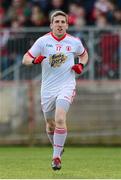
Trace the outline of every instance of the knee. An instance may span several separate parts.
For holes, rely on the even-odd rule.
[[[57,118],[55,122],[56,126],[59,127],[64,127],[62,126],[66,123],[65,122],[64,120],[61,116]]]
[[[66,128],[66,112],[63,108],[59,107],[56,108],[55,117],[55,121],[56,127],[62,128]]]

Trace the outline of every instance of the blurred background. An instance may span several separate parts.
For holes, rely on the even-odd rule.
[[[36,145],[45,145],[49,143],[45,130],[45,124],[40,104],[41,65],[26,67],[21,63],[23,55],[31,46],[36,39],[49,31],[49,15],[55,10],[64,10],[69,16],[69,33],[80,38],[87,49],[89,54],[89,63],[81,76],[77,76],[77,94],[68,114],[68,118],[67,122],[69,131],[67,140],[67,144],[90,145],[121,145],[121,1],[117,0],[33,0],[0,0],[0,144],[3,145],[15,144]]]

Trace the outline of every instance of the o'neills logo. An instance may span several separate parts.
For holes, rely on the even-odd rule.
[[[49,63],[51,66],[52,67],[60,67],[62,63],[64,63],[66,61],[67,57],[67,55],[66,57],[63,53],[60,53],[52,55],[49,57]]]

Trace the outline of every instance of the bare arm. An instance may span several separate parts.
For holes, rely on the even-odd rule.
[[[72,70],[74,70],[77,74],[81,74],[83,70],[85,65],[87,64],[88,60],[88,54],[86,50],[85,50],[83,54],[77,57],[79,57],[79,63],[74,65],[73,67],[72,65]]]
[[[34,64],[39,64],[47,57],[40,55],[36,57],[37,58],[32,57],[32,55],[28,53],[26,53],[23,57],[22,63],[25,65],[29,65],[27,66]]]
[[[22,64],[27,65],[29,65],[27,66],[34,64],[32,62],[34,58],[33,58],[30,56],[29,55],[27,52],[23,57],[22,62]]]
[[[86,50],[85,49],[84,55],[83,53],[80,57],[79,55],[79,63],[80,63],[84,65],[86,65],[88,62],[88,54]]]

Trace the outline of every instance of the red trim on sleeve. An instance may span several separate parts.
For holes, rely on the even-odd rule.
[[[29,51],[27,53],[30,57],[34,59],[36,57],[32,56],[32,55]]]
[[[85,48],[83,52],[83,53],[78,56],[83,56],[85,54],[86,50]]]

